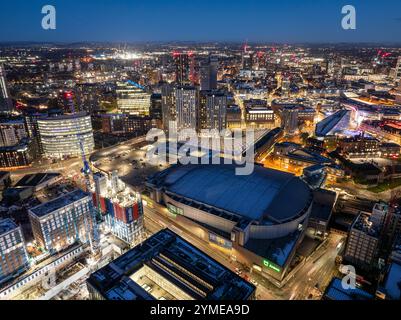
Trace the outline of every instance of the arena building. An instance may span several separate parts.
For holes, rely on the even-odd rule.
[[[255,166],[253,173],[248,176],[240,176],[235,174],[236,165],[189,165],[185,166],[173,166],[149,178],[147,185],[150,192],[150,196],[155,202],[166,205],[171,215],[175,216],[181,223],[201,238],[215,244],[230,255],[234,259],[243,263],[271,279],[279,286],[292,266],[292,261],[295,256],[296,250],[303,238],[304,232],[313,203],[313,193],[305,182],[293,175],[259,166]]]

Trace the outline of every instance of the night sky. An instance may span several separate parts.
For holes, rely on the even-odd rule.
[[[295,43],[306,42],[394,42],[401,43],[401,0],[346,0],[342,1],[334,0],[201,0],[43,0],[0,0],[0,41],[48,41],[69,42],[92,41],[130,42],[155,41],[234,41]],[[47,4],[55,5],[57,12],[57,30],[46,31],[41,28],[41,8]],[[348,4],[355,5],[357,13],[357,29],[344,31],[341,27],[341,7]]]

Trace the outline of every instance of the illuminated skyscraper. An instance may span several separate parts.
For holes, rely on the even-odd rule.
[[[397,62],[396,67],[394,73],[394,80],[396,81],[400,81],[401,79],[401,56],[399,56]]]
[[[0,113],[8,113],[12,111],[12,103],[7,85],[6,75],[4,67],[1,63],[0,66]]]
[[[217,58],[213,57],[209,57],[207,61],[205,61],[201,64],[200,71],[200,86],[201,90],[213,90],[217,89],[217,78],[218,66],[218,62]]]
[[[191,129],[195,129],[197,125],[197,113],[198,93],[196,88],[191,86],[183,86],[176,89],[176,94],[175,92],[176,100],[177,126],[178,130],[190,128]]]
[[[151,100],[151,95],[138,86],[136,86],[130,83],[119,83],[116,91],[117,93],[117,98],[118,110],[123,113],[131,115],[142,116],[149,116],[150,112]]]
[[[396,103],[401,104],[401,80],[398,87],[398,89],[396,91]]]
[[[298,129],[298,117],[299,113],[298,108],[289,106],[290,107],[285,107],[283,111],[282,112],[282,125],[284,128],[284,130],[287,134],[292,135],[296,133]]]
[[[253,66],[253,54],[251,53],[245,52],[242,57],[242,68],[245,70],[252,70]]]
[[[175,88],[171,85],[166,83],[162,86],[161,90],[162,94],[162,115],[163,127],[166,131],[168,129],[170,120],[171,121],[175,121],[176,119],[175,96]]]
[[[227,100],[227,96],[223,93],[215,91],[201,91],[200,94],[199,117],[198,122],[198,128],[201,129],[218,130],[219,132],[224,129],[226,129],[226,122]]]
[[[175,52],[173,55],[175,66],[176,82],[181,85],[184,84],[188,84],[190,79],[189,80],[190,72],[189,56],[188,54]]]

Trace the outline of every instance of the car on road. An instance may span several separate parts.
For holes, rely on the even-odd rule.
[[[250,281],[254,286],[258,286],[258,284],[254,279],[250,279]]]

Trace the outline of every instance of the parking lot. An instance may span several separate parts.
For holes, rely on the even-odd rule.
[[[91,160],[95,168],[101,171],[109,173],[116,169],[120,177],[123,181],[133,187],[138,191],[143,191],[145,180],[146,182],[147,177],[168,167],[164,165],[152,165],[147,162],[146,156],[148,143],[144,142],[132,143],[119,145],[106,151],[98,152],[91,157]]]

